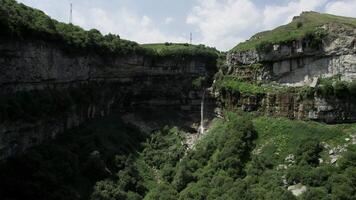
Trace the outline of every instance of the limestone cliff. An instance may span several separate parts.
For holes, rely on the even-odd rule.
[[[277,83],[293,86],[312,85],[318,77],[329,77],[341,74],[342,80],[350,81],[356,79],[356,19],[344,18],[349,21],[343,25],[343,21],[337,21],[335,16],[311,12],[307,12],[295,18],[292,23],[265,33],[258,34],[245,43],[259,43],[256,48],[232,51],[228,54],[227,59],[228,64],[232,73],[239,75],[252,69],[248,66],[258,63],[263,64],[258,79],[267,82],[273,81]],[[275,35],[276,38],[282,30],[284,34],[291,35],[295,32],[301,31],[300,36],[293,38],[286,38],[286,41],[279,41],[275,38],[270,39],[268,35]],[[312,17],[325,18],[325,21],[321,21],[320,24],[312,24],[316,27],[311,31],[304,33],[303,26],[308,26],[316,20]]]
[[[295,17],[291,23],[266,32],[258,33],[249,40],[238,45],[227,54],[226,69],[222,71],[225,79],[230,77],[251,85],[261,87],[261,91],[251,93],[230,87],[224,88],[217,93],[224,105],[233,106],[248,111],[257,111],[262,114],[273,116],[282,116],[294,119],[309,119],[331,123],[347,122],[356,121],[356,105],[354,96],[351,94],[339,96],[335,95],[327,95],[319,91],[329,87],[333,90],[337,90],[336,82],[326,87],[320,80],[327,78],[337,77],[339,83],[344,81],[343,90],[348,90],[346,82],[356,81],[356,19],[304,11],[301,16]],[[303,87],[309,88],[311,94],[306,98],[300,98]],[[279,87],[291,86],[291,89],[278,92]],[[273,88],[267,91],[262,88]],[[349,90],[353,90],[351,85]]]
[[[200,77],[211,77],[215,72],[215,58],[202,56],[186,56],[182,55],[174,57],[147,55],[142,53],[123,55],[110,55],[106,56],[91,52],[81,52],[74,54],[66,51],[57,44],[45,41],[32,39],[16,39],[5,37],[0,37],[0,93],[2,97],[0,123],[0,159],[5,158],[51,138],[64,131],[79,125],[83,122],[91,119],[107,115],[113,112],[130,112],[140,106],[145,107],[156,107],[159,111],[167,107],[188,112],[192,112],[200,107],[201,90],[193,86],[192,82]]]

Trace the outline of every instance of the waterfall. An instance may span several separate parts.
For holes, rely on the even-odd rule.
[[[204,124],[204,112],[205,96],[205,90],[204,90],[201,102],[201,114],[200,112],[201,117],[200,124],[198,132],[200,134],[204,134],[205,129]]]

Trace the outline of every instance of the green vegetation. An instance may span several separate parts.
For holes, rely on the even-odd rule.
[[[242,94],[247,95],[263,95],[268,93],[271,94],[296,94],[300,100],[304,100],[313,99],[316,94],[320,97],[341,99],[345,100],[350,99],[356,99],[356,81],[349,82],[341,81],[339,76],[328,78],[320,78],[317,87],[314,88],[305,86],[303,87],[292,87],[270,84],[264,84],[256,82],[248,82],[243,80],[239,77],[231,75],[224,75],[219,77],[214,84],[214,88],[218,91],[223,93],[227,93],[238,96]]]
[[[213,48],[206,47],[202,45],[174,44],[170,43],[160,44],[140,45],[134,42],[122,39],[117,35],[112,34],[102,35],[98,30],[94,29],[87,31],[79,27],[72,24],[66,24],[52,19],[43,12],[39,10],[28,7],[21,3],[18,3],[14,0],[2,0],[0,3],[0,27],[1,31],[0,36],[14,37],[18,39],[37,39],[55,43],[60,46],[62,46],[65,51],[71,51],[71,53],[89,53],[93,52],[105,55],[111,55],[144,54],[152,56],[167,56],[171,57],[192,56],[200,56],[212,58],[217,58],[218,51]]]
[[[324,37],[326,33],[320,27],[326,24],[331,23],[337,23],[343,26],[356,27],[356,19],[353,18],[343,17],[327,14],[312,12],[303,12],[300,16],[295,18],[292,22],[286,25],[282,26],[270,31],[261,32],[253,36],[251,39],[239,44],[230,51],[236,52],[247,51],[247,50],[256,49],[260,51],[265,51],[271,48],[273,44],[282,43],[287,43],[298,39],[307,38],[312,41],[312,46],[316,46],[320,40]]]
[[[192,81],[192,84],[193,88],[197,89],[201,89],[207,85],[207,81],[206,77],[199,77],[195,79]]]
[[[316,88],[316,92],[320,95],[324,97],[335,97],[341,99],[356,98],[356,81],[348,82],[340,80],[340,76],[334,76],[336,77],[324,78],[320,79],[318,87]]]
[[[172,57],[179,57],[184,56],[188,57],[201,56],[211,58],[217,58],[219,53],[215,48],[206,47],[205,45],[193,45],[185,43],[186,44],[170,43],[159,43],[155,44],[146,44],[140,45],[146,49],[156,52],[157,56]]]
[[[275,93],[290,92],[294,90],[297,90],[297,88],[293,88],[285,86],[268,84],[262,85],[264,84],[243,81],[240,77],[238,77],[231,75],[224,75],[226,76],[222,76],[214,85],[214,88],[219,91],[227,91],[232,93],[233,94],[239,94],[237,93],[243,94],[256,95],[258,94]]]
[[[280,158],[284,159],[288,155],[298,151],[299,145],[308,140],[316,140],[323,141],[331,145],[335,146],[339,145],[343,143],[345,138],[353,131],[356,126],[352,125],[326,125],[321,123],[313,122],[307,122],[303,121],[291,120],[284,118],[280,118],[258,117],[253,120],[254,125],[256,129],[259,134],[259,137],[256,144],[259,148],[263,147],[263,152],[273,153],[277,153]]]
[[[63,45],[64,49],[79,52],[93,52],[107,54],[118,54],[141,53],[146,51],[136,43],[122,39],[117,35],[110,34],[103,36],[99,31],[94,29],[87,31],[79,27],[72,24],[67,24],[59,22],[50,18],[46,14],[39,10],[28,7],[22,4],[18,4],[15,0],[2,0],[0,3],[0,23],[1,35],[11,36],[18,38],[36,38],[41,40],[52,41],[59,45]]]
[[[129,199],[163,200],[186,199],[243,199],[247,200],[262,199],[341,199],[350,200],[355,198],[356,146],[349,143],[348,149],[337,162],[338,165],[330,165],[329,148],[344,146],[345,138],[356,132],[356,124],[329,125],[313,122],[294,121],[283,118],[254,117],[247,113],[239,113],[225,112],[224,119],[215,119],[211,128],[190,151],[184,143],[185,133],[175,128],[165,128],[152,134],[141,146],[140,142],[146,137],[136,130],[114,118],[109,118],[97,123],[82,127],[61,136],[54,142],[34,148],[24,156],[10,160],[0,167],[0,195],[6,199],[77,199],[106,200]],[[297,198],[288,191],[286,185],[293,185],[299,183],[308,187],[307,192]]]

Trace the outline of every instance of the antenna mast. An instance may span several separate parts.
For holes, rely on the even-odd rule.
[[[192,32],[190,32],[190,44],[192,44],[193,36],[192,37]]]
[[[72,24],[72,3],[70,3],[70,11],[69,24]]]

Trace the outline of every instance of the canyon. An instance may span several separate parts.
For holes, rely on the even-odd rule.
[[[89,200],[143,199],[147,200],[166,199],[292,199],[355,199],[356,151],[356,19],[314,12],[304,12],[299,16],[294,17],[291,23],[255,35],[225,53],[201,44],[173,43],[138,44],[113,34],[102,35],[97,29],[85,30],[71,23],[67,24],[52,19],[43,12],[12,0],[1,0],[0,8],[0,199]]]

